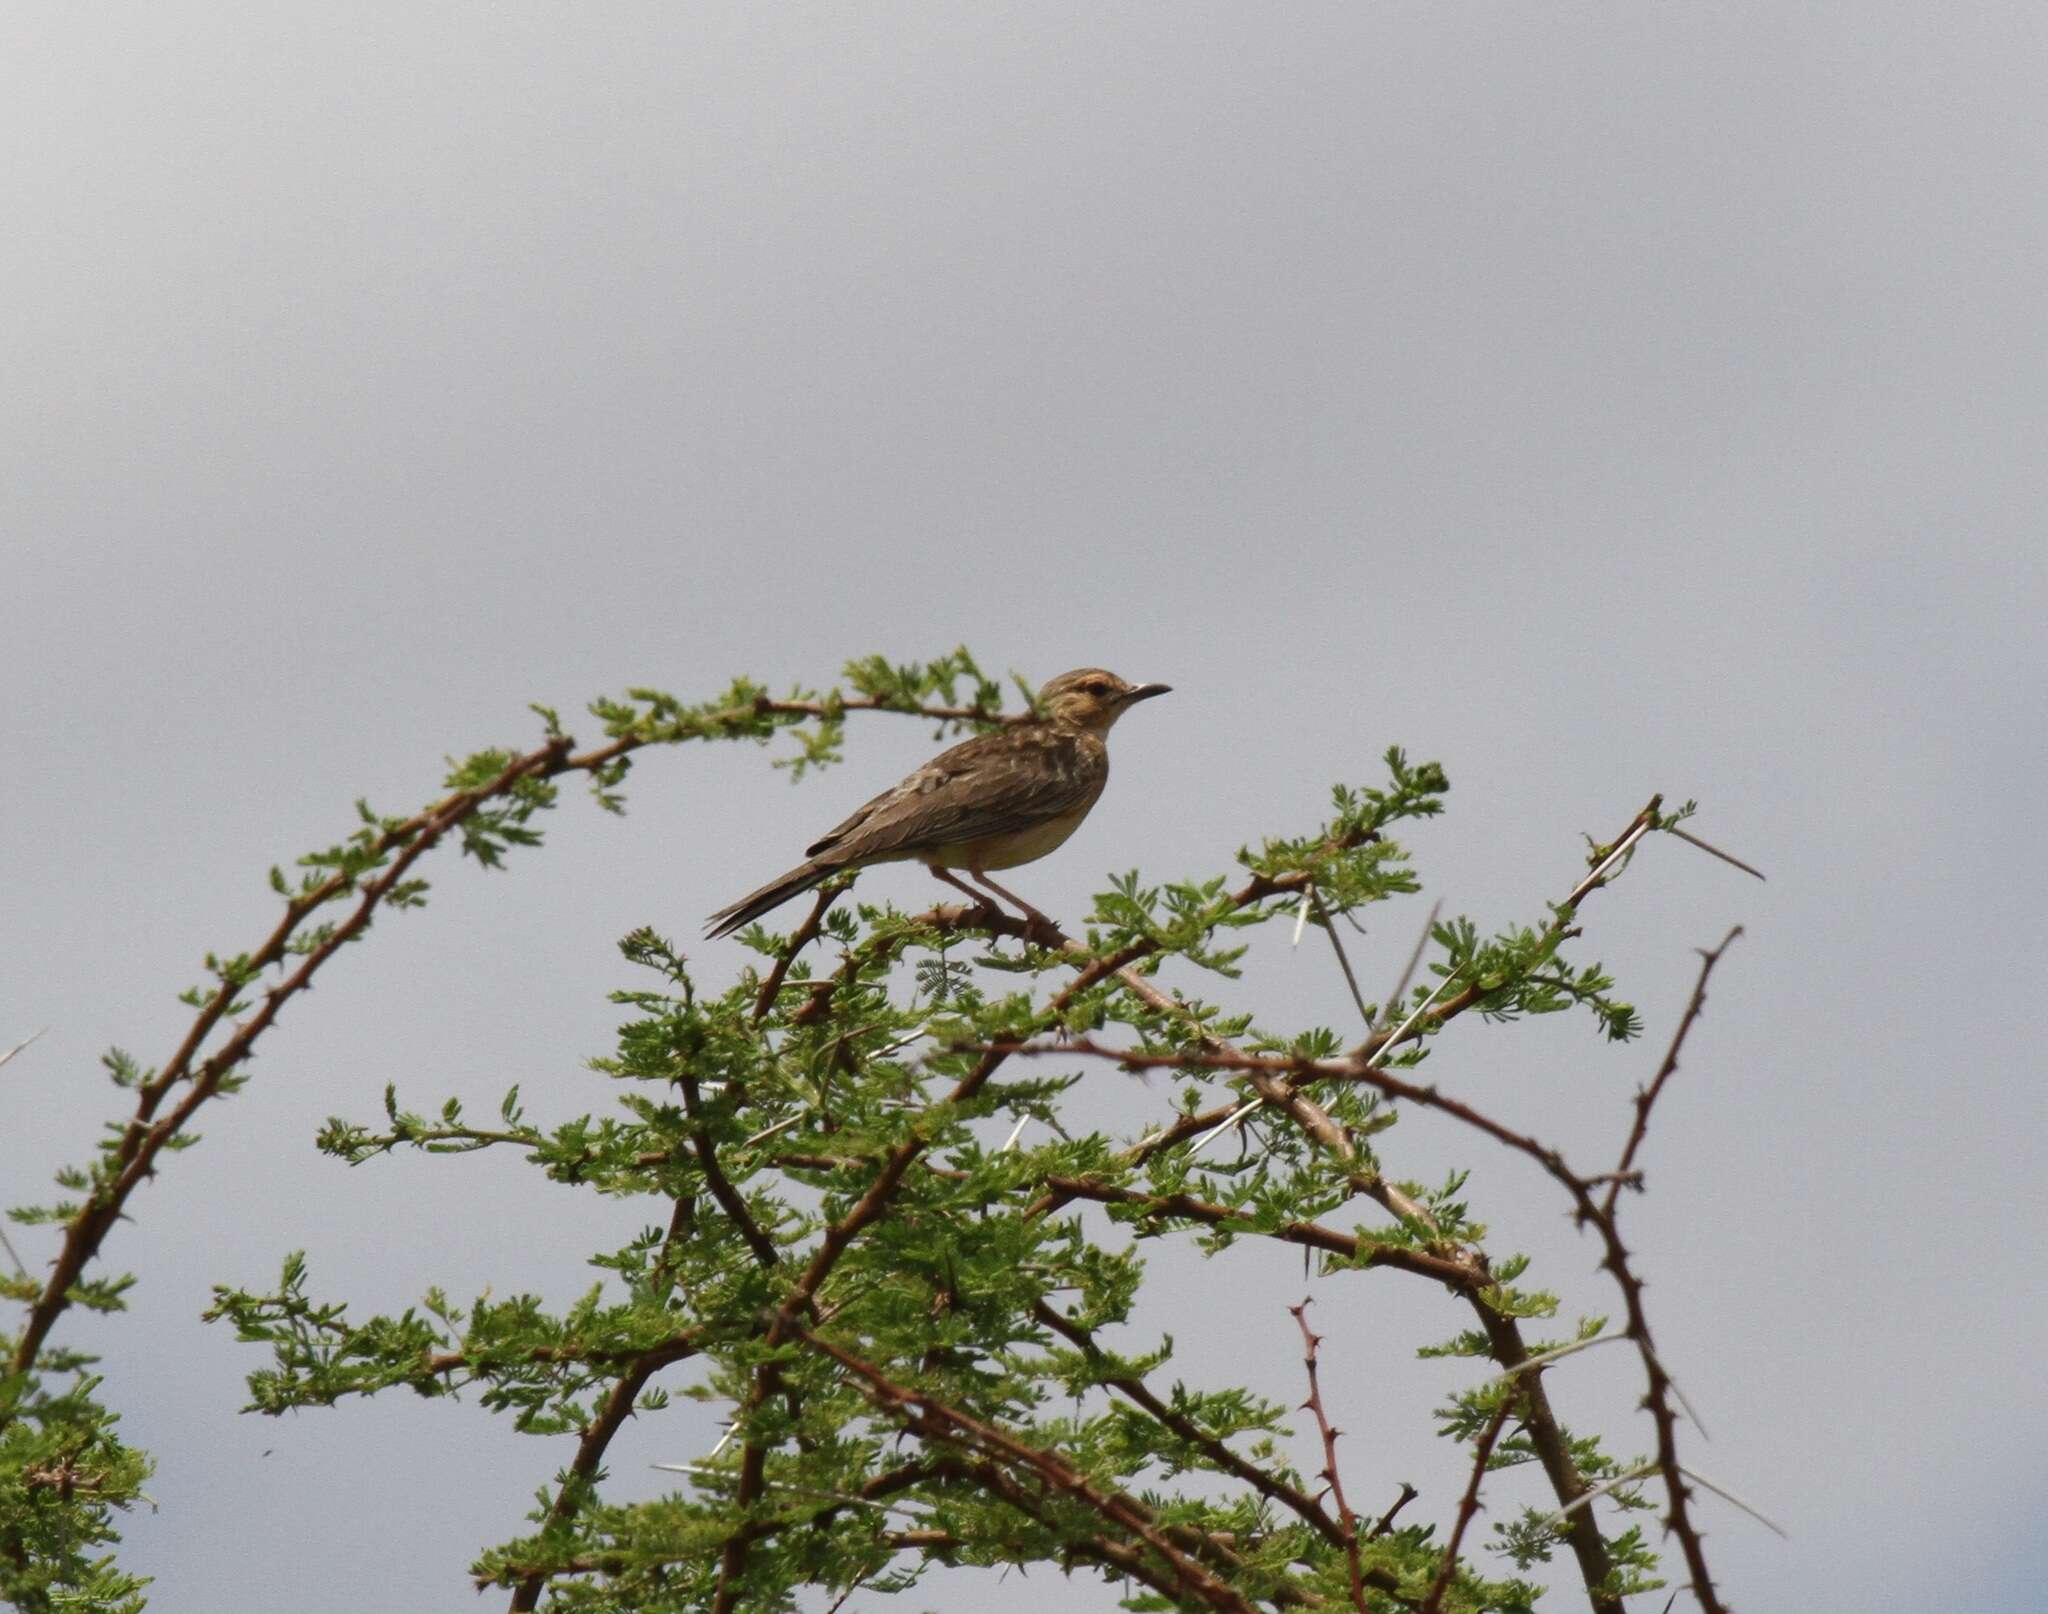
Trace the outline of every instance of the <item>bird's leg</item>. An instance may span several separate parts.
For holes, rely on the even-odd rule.
[[[1024,900],[992,880],[981,870],[970,868],[968,872],[970,878],[1016,907],[1025,916],[1029,937],[1043,947],[1058,949],[1064,945],[1067,939],[1056,923]]]
[[[963,883],[946,870],[936,865],[926,865],[933,876],[967,895],[973,901],[976,913],[990,919],[1004,917],[1001,908],[993,903],[986,894]]]

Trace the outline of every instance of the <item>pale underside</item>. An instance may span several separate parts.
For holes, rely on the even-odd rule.
[[[1001,871],[1029,863],[1049,854],[1066,841],[1087,816],[1088,805],[1026,828],[933,849],[901,853],[880,862],[912,858],[929,866],[980,871]]]

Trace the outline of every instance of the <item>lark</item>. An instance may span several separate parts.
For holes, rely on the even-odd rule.
[[[1105,736],[1123,714],[1139,702],[1170,692],[1165,684],[1134,685],[1101,668],[1082,668],[1055,677],[1038,693],[1037,718],[957,744],[868,802],[806,849],[806,861],[706,920],[707,937],[728,935],[840,871],[899,861],[922,861],[934,876],[970,896],[978,908],[1001,911],[988,895],[1012,903],[1038,938],[1057,939],[1060,931],[1045,915],[987,876],[1041,859],[1064,843],[1083,821],[1106,787],[1110,767]],[[982,891],[962,882],[953,871],[963,871]]]

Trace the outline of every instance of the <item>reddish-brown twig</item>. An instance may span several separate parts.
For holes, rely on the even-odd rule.
[[[1545,943],[1564,938],[1585,898],[1612,879],[1631,851],[1657,822],[1662,796],[1653,796],[1612,843],[1596,848],[1591,858],[1592,869],[1554,909],[1552,921],[1543,934]],[[1367,1064],[1401,1043],[1411,1041],[1465,1013],[1488,994],[1488,988],[1475,981],[1429,1008],[1427,1014],[1404,1023],[1396,1030],[1376,1032],[1352,1052],[1354,1057]]]
[[[1631,1170],[1637,1151],[1646,1137],[1651,1110],[1671,1076],[1677,1071],[1681,1050],[1692,1027],[1704,1009],[1708,979],[1723,954],[1744,931],[1738,924],[1713,949],[1700,949],[1702,962],[1694,987],[1660,1067],[1649,1086],[1638,1091],[1632,1128],[1603,1202],[1603,1212],[1612,1217],[1624,1182],[1640,1187],[1640,1179],[1632,1176]]]
[[[1390,1532],[1399,1513],[1421,1494],[1411,1485],[1403,1481],[1398,1496],[1369,1532],[1368,1539],[1376,1539]]]
[[[1515,1399],[1511,1394],[1495,1412],[1477,1441],[1470,1478],[1459,1508],[1440,1569],[1417,1614],[1439,1614],[1443,1598],[1452,1583],[1464,1534],[1480,1506],[1480,1493],[1493,1449],[1506,1423]]]
[[[647,745],[733,734],[759,717],[824,718],[855,710],[895,711],[950,723],[1019,721],[974,707],[906,705],[873,697],[819,701],[776,700],[763,696],[746,705],[692,716],[688,724],[665,733],[624,735],[577,754],[568,735],[554,734],[539,748],[513,758],[497,776],[381,829],[365,848],[371,859],[393,858],[383,873],[366,883],[343,871],[290,898],[270,935],[247,957],[247,976],[224,980],[199,1008],[170,1059],[136,1090],[136,1104],[111,1160],[112,1175],[68,1221],[52,1271],[24,1322],[9,1364],[17,1374],[32,1369],[52,1326],[71,1303],[73,1288],[122,1214],[135,1188],[153,1174],[160,1155],[249,1056],[289,1001],[307,989],[320,969],[369,926],[376,910],[418,859],[489,803],[512,794],[521,784],[575,772],[596,773]],[[360,900],[280,981],[263,992],[257,1008],[215,1052],[201,1059],[202,1049],[253,979],[298,954],[301,928],[316,911],[359,892]],[[166,1100],[180,1084],[189,1084],[184,1099],[162,1114]],[[0,1406],[0,1427],[14,1411]]]
[[[700,1093],[700,1083],[694,1072],[685,1064],[678,1074],[677,1083],[683,1093],[686,1114],[692,1125],[691,1141],[710,1192],[762,1267],[777,1266],[780,1257],[771,1238],[761,1229],[720,1164],[708,1130]]]
[[[1314,1498],[1265,1469],[1238,1456],[1229,1446],[1154,1394],[1141,1378],[1125,1374],[1104,1376],[1099,1381],[1120,1392],[1166,1428],[1203,1452],[1215,1465],[1296,1514],[1334,1546],[1355,1550],[1355,1525],[1351,1533]],[[1076,1346],[1094,1364],[1100,1366],[1104,1355],[1089,1332],[1042,1301],[1033,1305],[1033,1316]]]
[[[169,1063],[138,1088],[135,1110],[113,1155],[114,1178],[92,1195],[68,1223],[52,1273],[27,1318],[12,1358],[16,1373],[32,1368],[51,1326],[70,1304],[71,1290],[140,1183],[153,1173],[158,1156],[244,1060],[290,999],[306,989],[320,968],[369,924],[378,905],[421,856],[488,801],[511,792],[520,781],[562,771],[570,742],[559,736],[539,750],[514,759],[491,783],[460,794],[378,837],[379,853],[396,853],[386,871],[363,887],[356,907],[283,980],[263,993],[258,1007],[217,1052],[194,1067],[199,1048],[238,998],[237,983],[226,979],[202,1007]],[[338,873],[312,892],[292,898],[274,931],[248,962],[251,977],[284,960],[298,927],[316,908],[356,887]],[[185,1097],[164,1116],[156,1113],[179,1082],[189,1082]],[[0,1424],[9,1415],[0,1407]]]
[[[763,1020],[772,1006],[790,967],[799,953],[819,934],[826,912],[843,889],[839,883],[828,882],[817,894],[811,911],[783,948],[757,993],[752,1019],[756,1025]]]
[[[1304,1339],[1304,1363],[1309,1393],[1304,1405],[1311,1411],[1323,1444],[1325,1464],[1320,1476],[1327,1482],[1337,1513],[1349,1573],[1352,1602],[1359,1614],[1369,1614],[1359,1545],[1358,1518],[1349,1506],[1343,1491],[1335,1447],[1341,1432],[1331,1424],[1320,1391],[1318,1355],[1322,1339],[1309,1326],[1305,1314],[1311,1301],[1307,1298],[1289,1309]]]
[[[1580,1222],[1593,1228],[1604,1244],[1603,1265],[1615,1279],[1624,1297],[1627,1336],[1636,1343],[1650,1386],[1645,1402],[1658,1428],[1658,1457],[1671,1505],[1666,1524],[1678,1538],[1692,1574],[1694,1590],[1707,1614],[1722,1614],[1686,1504],[1689,1493],[1676,1455],[1675,1418],[1669,1399],[1675,1388],[1655,1351],[1642,1304],[1642,1283],[1630,1264],[1615,1221],[1595,1197],[1591,1180],[1575,1172],[1556,1150],[1431,1087],[1424,1088],[1365,1063],[1357,1054],[1342,1061],[1315,1062],[1303,1058],[1185,1050],[1168,1054],[1110,1048],[1082,1040],[1061,1044],[996,1044],[990,1050],[1016,1055],[1074,1055],[1111,1059],[1132,1068],[1206,1068],[1256,1070],[1269,1076],[1291,1074],[1303,1080],[1342,1078],[1363,1082],[1391,1095],[1446,1112],[1538,1162],[1570,1195]],[[1584,1492],[1584,1482],[1557,1454],[1547,1452],[1541,1412],[1532,1405],[1531,1434],[1567,1505]],[[1517,1334],[1510,1343],[1503,1319],[1487,1310],[1481,1315],[1501,1366],[1513,1370],[1527,1354]]]

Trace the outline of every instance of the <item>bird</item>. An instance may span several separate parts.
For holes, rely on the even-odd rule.
[[[1001,909],[950,871],[960,870],[991,894],[1015,905],[1038,936],[1058,937],[1058,928],[1043,914],[987,876],[1042,858],[1068,840],[1099,798],[1108,780],[1107,733],[1130,707],[1171,691],[1165,683],[1134,685],[1105,669],[1090,667],[1064,673],[1044,684],[1035,703],[1037,717],[955,745],[868,802],[806,848],[806,861],[705,920],[707,939],[731,933],[840,871],[897,861],[922,861],[935,877],[967,894],[984,911]]]

